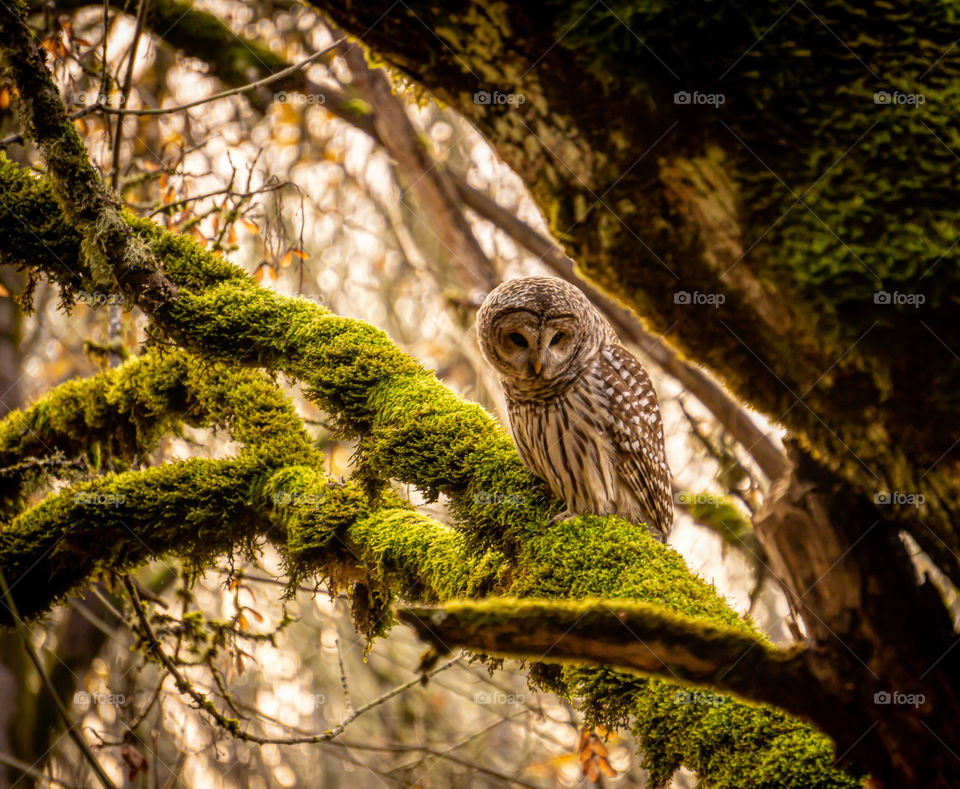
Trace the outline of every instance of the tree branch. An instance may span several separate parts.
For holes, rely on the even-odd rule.
[[[661,607],[629,600],[522,600],[497,598],[485,601],[455,601],[438,608],[402,607],[397,615],[424,640],[442,648],[461,647],[497,656],[540,662],[591,663],[734,693],[748,700],[776,705],[799,715],[817,717],[823,706],[819,688],[806,666],[808,650],[803,646],[784,651],[772,647],[765,638],[743,631],[720,627],[705,619],[669,613]]]

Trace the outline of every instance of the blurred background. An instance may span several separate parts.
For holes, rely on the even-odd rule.
[[[464,118],[373,61],[314,13],[293,3],[202,2],[89,7],[75,2],[39,4],[31,17],[92,160],[135,212],[194,238],[249,271],[262,286],[377,325],[450,387],[508,424],[499,385],[480,357],[472,324],[484,293],[504,278],[533,275],[574,276],[524,186]],[[161,558],[139,575],[142,592],[161,614],[161,635],[191,680],[255,736],[281,740],[333,730],[323,743],[286,745],[239,742],[208,723],[165,675],[133,648],[139,639],[104,579],[32,627],[33,643],[87,739],[117,785],[151,787],[420,787],[646,785],[630,732],[597,732],[612,770],[583,777],[583,723],[573,705],[529,689],[515,663],[493,672],[464,656],[442,665],[424,686],[416,672],[423,646],[402,626],[370,645],[354,632],[348,602],[311,586],[286,599],[279,558],[267,547],[256,561],[226,563],[196,580]],[[597,303],[650,371],[661,399],[679,516],[670,543],[741,612],[781,644],[799,636],[798,626],[752,537],[749,517],[762,504],[771,468],[782,461],[779,431],[735,401],[703,371],[677,354],[613,301]],[[141,350],[146,321],[137,311],[88,293],[67,315],[53,287],[38,284],[33,315],[23,316],[12,298],[26,283],[4,270],[0,274],[0,412],[28,403],[68,378],[90,375]],[[62,730],[15,635],[0,634],[0,776],[0,786],[92,786],[86,765]],[[354,447],[336,439],[322,414],[291,384],[287,388],[336,475],[349,475]],[[217,432],[186,428],[144,462],[230,454],[234,448]],[[8,157],[40,166],[36,152],[21,144],[10,87],[0,85],[0,131]],[[446,521],[444,501],[426,505],[413,489],[403,491],[435,517]],[[244,88],[311,57],[287,77]],[[693,785],[690,775],[677,775],[675,786]]]

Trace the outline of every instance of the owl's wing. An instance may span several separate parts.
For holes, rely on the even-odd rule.
[[[618,472],[645,512],[655,522],[650,525],[658,529],[666,539],[673,524],[673,497],[669,471],[666,459],[662,421],[656,394],[650,377],[639,361],[625,348],[618,343],[608,343],[600,352],[599,370],[610,409],[610,421],[608,429],[617,451]]]

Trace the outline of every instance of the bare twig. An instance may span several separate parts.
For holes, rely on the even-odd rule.
[[[149,116],[163,115],[182,111],[223,98],[248,92],[273,83],[280,81],[297,72],[328,54],[346,40],[342,37],[321,50],[314,53],[295,64],[260,80],[179,105],[171,107],[132,109],[120,108],[103,105],[98,108],[105,113],[122,116],[126,115]]]
[[[63,702],[60,698],[44,666],[30,640],[29,632],[18,611],[2,573],[0,571],[0,591],[5,605],[9,610],[27,654],[34,665],[44,686],[52,699],[55,708],[65,727],[67,733],[74,742],[102,785],[107,789],[117,789],[77,729],[77,725],[71,718]]]
[[[422,682],[419,676],[350,712],[337,726],[320,734],[281,738],[265,737],[242,731],[237,721],[228,718],[220,712],[205,694],[198,690],[169,655],[165,652],[150,622],[142,602],[129,576],[124,576],[124,584],[145,638],[147,648],[173,677],[178,690],[187,695],[220,726],[236,738],[248,742],[259,744],[292,745],[324,742],[332,740],[344,731],[346,727],[364,713],[406,690]],[[456,658],[432,670],[427,676],[431,676],[450,667],[458,662]]]

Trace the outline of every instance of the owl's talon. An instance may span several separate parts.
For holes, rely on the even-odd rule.
[[[555,516],[549,521],[548,526],[551,527],[561,522],[569,519],[575,517],[576,513],[571,512],[568,508],[559,513]]]

